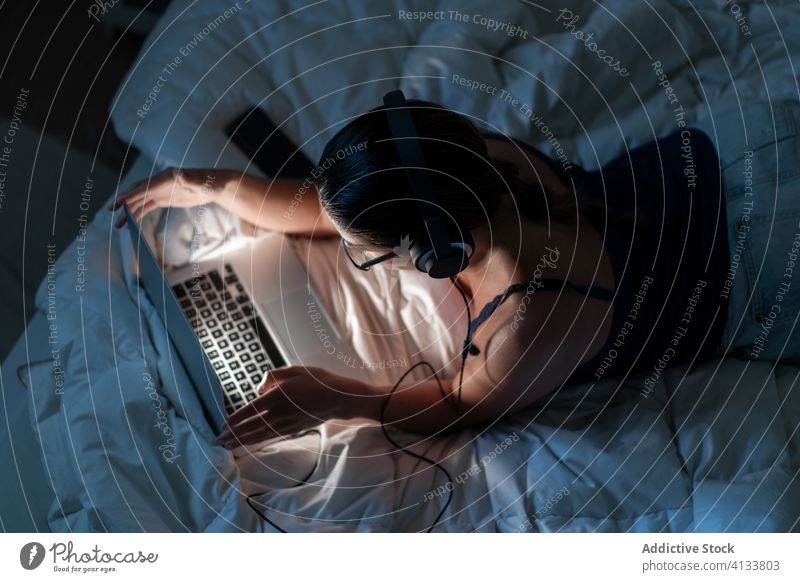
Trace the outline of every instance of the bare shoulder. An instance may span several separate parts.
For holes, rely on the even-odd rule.
[[[488,385],[495,387],[510,385],[520,389],[535,383],[537,392],[545,394],[562,383],[576,366],[594,356],[605,341],[610,323],[607,305],[597,301],[586,302],[583,296],[572,291],[565,292],[523,293],[510,296],[475,335],[474,341],[482,352],[470,362],[469,369]]]
[[[478,422],[494,419],[511,412],[520,411],[543,399],[567,380],[576,366],[595,355],[607,336],[609,327],[600,313],[600,300],[589,300],[574,291],[560,293],[548,291],[526,301],[518,295],[510,297],[500,305],[474,336],[474,344],[481,350],[478,355],[468,360],[464,369],[463,382],[454,380],[453,385],[470,405],[468,416]],[[581,316],[581,308],[587,303],[591,303],[592,317]],[[597,333],[592,333],[591,326],[602,328]]]

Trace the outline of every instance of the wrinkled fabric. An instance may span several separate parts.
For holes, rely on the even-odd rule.
[[[452,492],[452,502],[437,531],[781,531],[798,528],[798,368],[716,359],[687,376],[682,369],[668,370],[645,399],[636,378],[621,386],[611,383],[573,387],[550,398],[540,409],[508,418],[487,430],[424,439],[412,449],[444,463],[453,481],[425,463],[393,451],[377,426],[328,422],[317,435],[231,453],[214,444],[184,371],[169,348],[163,324],[137,285],[127,233],[113,229],[108,215],[100,215],[54,265],[55,299],[41,286],[36,306],[45,313],[54,300],[65,374],[63,394],[56,393],[49,370],[37,368],[31,409],[58,499],[50,509],[49,525],[56,531],[275,531],[246,502],[249,494],[267,518],[291,531],[419,531],[429,527]],[[605,68],[554,17],[560,5],[542,1],[550,14],[520,2],[492,6],[493,19],[517,23],[531,33],[526,41],[471,23],[438,21],[421,24],[381,16],[428,5],[422,2],[335,2],[316,9],[291,2],[248,3],[203,38],[171,73],[144,117],[137,114],[162,71],[202,29],[232,5],[221,2],[173,1],[118,91],[111,114],[117,132],[144,153],[126,178],[126,185],[168,165],[235,168],[259,173],[227,140],[221,129],[250,105],[260,105],[312,159],[347,118],[379,104],[381,94],[399,84],[409,97],[423,97],[486,120],[490,126],[555,154],[554,144],[539,126],[496,97],[452,83],[453,73],[501,87],[533,107],[569,157],[589,169],[674,128],[675,120],[646,58],[631,56],[626,79]],[[635,5],[619,0],[605,3],[608,13],[586,0],[571,6],[609,54],[625,59],[638,37],[669,74],[689,121],[711,104],[730,105],[739,96],[764,97],[762,69],[774,99],[797,90],[784,54],[774,46],[773,20],[789,22],[790,2],[750,6],[753,36],[743,37],[735,20],[714,2],[664,2]],[[412,271],[357,273],[341,262],[335,242],[293,242],[329,312],[364,362],[405,361],[396,367],[373,370],[376,383],[393,379],[423,357],[453,374],[465,327],[460,296]],[[203,222],[204,243],[191,249],[190,211],[154,213],[144,224],[159,257],[172,267],[207,256],[243,239],[238,221],[215,208]],[[468,14],[487,13],[485,2],[437,2]],[[91,273],[82,292],[75,292],[78,251]],[[797,58],[797,35],[786,30],[786,50]],[[719,45],[707,42],[708,25]],[[620,17],[630,34],[608,14]],[[396,434],[405,444],[414,437]]]

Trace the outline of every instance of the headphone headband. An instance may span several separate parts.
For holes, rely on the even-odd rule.
[[[430,180],[418,136],[409,109],[408,104],[401,90],[395,90],[384,95],[383,100],[389,125],[401,162],[405,168],[409,182],[431,243],[429,248],[421,241],[415,241],[415,245],[419,251],[415,263],[418,269],[425,271],[434,278],[443,278],[455,275],[466,267],[474,246],[472,239],[468,231],[461,229],[461,239],[456,241],[450,240],[447,225],[435,191]]]

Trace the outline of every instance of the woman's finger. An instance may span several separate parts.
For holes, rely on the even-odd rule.
[[[319,422],[308,419],[300,419],[285,417],[280,417],[272,423],[265,418],[260,418],[260,423],[250,430],[244,431],[239,431],[223,438],[223,434],[217,439],[217,443],[230,448],[237,446],[251,444],[275,437],[287,437],[302,431],[311,426],[316,426]]]
[[[300,376],[308,376],[315,369],[302,366],[287,366],[287,367],[271,369],[267,373],[261,385],[257,390],[261,395],[271,390],[279,387],[284,382],[292,378]]]
[[[134,206],[138,204],[142,201],[146,194],[146,192],[142,192],[123,197],[114,202],[109,208],[109,210],[113,211],[125,205],[130,207]]]
[[[263,417],[268,413],[273,418],[291,418],[298,408],[294,406],[287,406],[287,395],[285,390],[290,390],[296,376],[290,376],[289,378],[281,379],[281,383],[233,413],[226,421],[222,435],[233,433],[240,435],[258,425],[267,422]]]
[[[241,438],[248,433],[266,428],[271,428],[268,417],[270,413],[266,411],[250,417],[241,422],[237,423],[235,426],[229,425],[223,431],[217,438],[217,442],[225,442]]]
[[[116,200],[111,203],[107,208],[112,211],[124,204],[129,204],[135,200],[140,198],[148,192],[153,190],[158,184],[153,181],[144,181],[144,180],[134,184],[119,195]]]
[[[155,190],[166,183],[173,184],[177,174],[177,170],[173,168],[169,169],[147,178],[134,183],[122,193],[107,208],[112,211],[124,204],[130,203],[146,194]]]
[[[251,401],[231,414],[225,422],[225,429],[228,429],[249,418],[260,414],[267,411],[267,404],[269,401],[264,395]]]
[[[133,216],[137,223],[141,223],[142,219],[148,214],[160,206],[156,200],[149,200],[140,205],[137,212],[132,212]]]

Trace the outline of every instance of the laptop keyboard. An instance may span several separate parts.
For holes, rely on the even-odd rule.
[[[256,391],[268,370],[285,366],[285,362],[282,358],[231,265],[224,264],[222,272],[213,269],[172,287],[182,308],[215,370],[223,387],[227,415],[259,396]]]

